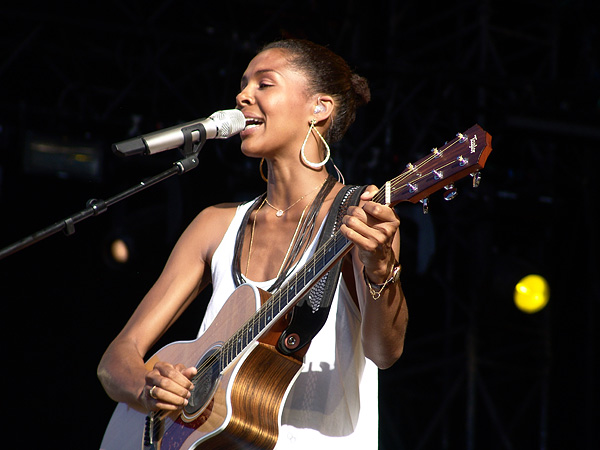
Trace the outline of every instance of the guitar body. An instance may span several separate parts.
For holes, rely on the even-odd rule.
[[[273,449],[277,441],[281,407],[292,383],[299,374],[302,364],[300,357],[285,356],[278,352],[273,345],[285,325],[274,324],[271,331],[249,346],[219,375],[205,402],[192,415],[183,412],[143,414],[122,403],[117,406],[106,431],[101,446],[101,450],[202,449]],[[241,285],[229,298],[211,325],[201,337],[193,341],[173,343],[160,349],[145,365],[150,369],[159,361],[195,366],[231,337],[256,311],[267,294],[249,285]],[[207,389],[196,384],[195,389]]]

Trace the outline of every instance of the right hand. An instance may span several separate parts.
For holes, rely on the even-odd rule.
[[[174,365],[163,362],[158,362],[151,371],[147,372],[145,379],[145,385],[140,395],[139,400],[142,405],[148,410],[158,410],[160,409],[173,411],[181,409],[186,406],[191,395],[191,391],[194,387],[191,379],[196,375],[197,371],[195,367],[186,367],[182,364]]]

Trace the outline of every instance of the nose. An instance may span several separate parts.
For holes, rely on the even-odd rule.
[[[249,105],[253,104],[254,100],[249,91],[248,87],[246,87],[239,92],[236,97],[236,104],[238,108]]]

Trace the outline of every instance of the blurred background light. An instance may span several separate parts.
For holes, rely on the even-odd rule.
[[[113,261],[120,264],[124,264],[128,262],[130,257],[130,250],[128,245],[122,238],[116,238],[110,245],[110,254]]]
[[[514,301],[517,307],[522,311],[526,313],[535,313],[543,309],[548,303],[550,292],[549,286],[544,277],[534,274],[523,277],[516,285],[514,292]]]

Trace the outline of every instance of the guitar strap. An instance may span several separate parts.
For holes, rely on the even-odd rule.
[[[343,258],[341,259],[321,278],[297,304],[292,311],[289,325],[280,336],[277,346],[278,350],[285,355],[289,355],[298,351],[307,345],[321,329],[326,322],[340,276]],[[318,248],[338,231],[342,220],[349,206],[358,204],[360,197],[366,186],[344,186],[335,198],[323,228],[317,247]]]

